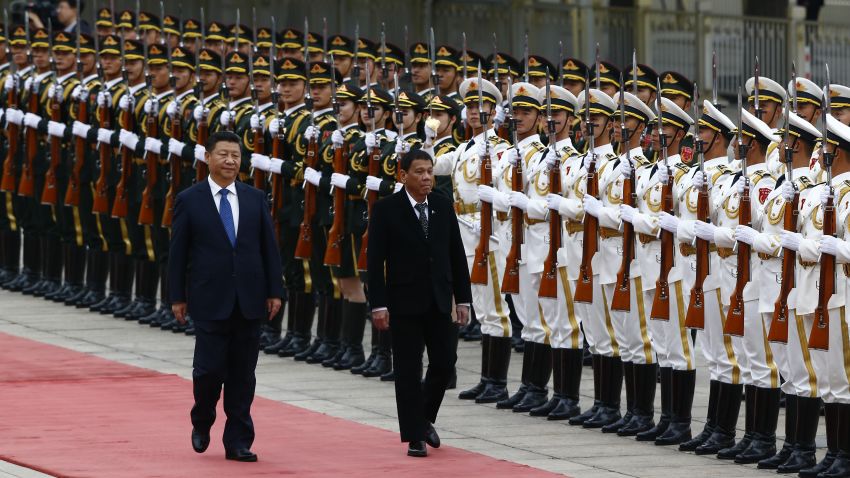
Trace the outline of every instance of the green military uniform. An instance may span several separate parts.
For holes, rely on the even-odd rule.
[[[15,212],[15,193],[18,178],[16,173],[20,169],[16,163],[17,158],[12,157],[9,164],[11,168],[8,181],[11,181],[10,187],[4,191],[0,191],[0,286],[9,283],[18,278],[19,272],[21,241],[20,227]],[[0,84],[4,85],[8,75],[12,73],[11,57],[7,57],[8,62],[0,66]],[[5,167],[8,153],[9,133],[4,127],[7,136],[6,141],[0,143],[0,161]],[[10,28],[8,40],[5,26],[0,26],[0,39],[11,44],[18,40],[14,34],[14,28]],[[2,94],[0,98],[0,105],[4,110],[10,106],[8,102],[8,94]],[[21,27],[21,35],[25,44],[26,42],[25,33]],[[11,93],[16,99],[17,90]],[[0,168],[0,175],[3,175],[4,168]]]
[[[434,96],[428,106],[430,111],[446,111],[456,119],[452,134],[436,140],[432,146],[435,158],[452,151],[454,151],[459,143],[456,139],[457,137],[457,125],[462,122],[460,119],[460,104],[451,97],[447,95]],[[437,175],[435,178],[435,190],[443,193],[449,198],[453,200],[454,196],[452,179],[451,175]],[[461,134],[461,142],[463,137]]]
[[[210,96],[204,97],[199,83],[196,87],[197,93],[191,96],[191,100],[184,102],[181,106],[181,111],[187,112],[187,118],[184,127],[184,138],[180,141],[184,143],[181,157],[186,165],[183,176],[185,186],[194,182],[197,177],[194,151],[195,145],[199,144],[199,124],[195,117],[194,109],[201,106],[208,111],[205,120],[208,135],[221,130],[221,124],[219,120],[221,113],[226,110],[226,103],[219,93]],[[213,71],[223,75],[220,55],[213,50],[203,49],[198,54],[198,65],[201,70]]]

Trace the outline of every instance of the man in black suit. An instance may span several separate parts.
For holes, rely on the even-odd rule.
[[[274,316],[280,308],[283,290],[281,264],[265,193],[237,180],[241,161],[240,139],[233,132],[216,132],[207,140],[205,157],[209,167],[209,177],[177,195],[173,219],[167,282],[174,315],[181,324],[185,323],[187,312],[194,318],[196,339],[193,367],[194,406],[191,411],[193,448],[199,453],[205,452],[210,440],[209,433],[216,416],[216,404],[224,387],[224,410],[227,417],[223,438],[227,459],[241,461],[257,461],[257,455],[249,451],[255,437],[250,411],[256,383],[255,372],[258,356],[261,318]]]
[[[369,220],[368,281],[373,323],[378,329],[390,329],[393,342],[393,357],[396,374],[395,384],[397,408],[402,442],[408,442],[408,456],[427,457],[426,443],[435,448],[440,446],[439,437],[433,427],[456,361],[456,344],[457,324],[463,325],[468,321],[471,292],[467,262],[453,205],[449,199],[439,193],[431,194],[434,181],[432,159],[427,153],[419,150],[405,154],[401,162],[401,179],[405,187],[398,192],[375,203]],[[421,381],[423,347],[427,347],[429,365],[423,385]],[[456,304],[454,320],[452,316],[453,299]]]

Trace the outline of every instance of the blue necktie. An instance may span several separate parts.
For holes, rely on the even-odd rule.
[[[221,197],[219,210],[222,223],[229,240],[232,246],[235,247],[236,239],[235,227],[231,207],[227,197],[229,192],[226,188],[220,190]]]

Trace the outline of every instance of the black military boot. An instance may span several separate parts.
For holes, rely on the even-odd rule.
[[[616,422],[621,418],[620,409],[620,400],[624,377],[623,372],[623,363],[619,357],[614,357],[602,356],[600,363],[601,368],[600,375],[601,382],[600,387],[600,395],[602,401],[595,414],[583,423],[581,427],[592,429],[601,428]]]
[[[489,341],[486,363],[486,380],[484,389],[475,398],[475,402],[480,404],[489,403],[497,403],[508,398],[507,385],[507,378],[512,350],[511,337],[499,337],[487,336],[485,333],[484,338]],[[482,364],[482,373],[484,368]]]
[[[10,283],[17,278],[20,272],[21,254],[21,235],[19,231],[10,231],[6,230],[0,235],[3,239],[3,246],[2,246],[4,267],[6,272],[5,276],[0,281],[0,287],[6,288],[6,284]]]
[[[598,354],[591,354],[591,361],[593,376],[594,400],[592,407],[581,413],[569,419],[569,425],[583,425],[583,423],[595,415],[602,404],[601,397],[601,368],[602,356]],[[584,349],[582,349],[582,365],[584,365],[585,358]]]
[[[108,265],[107,253],[101,250],[95,248],[91,248],[87,251],[86,260],[86,293],[72,304],[77,308],[88,308],[99,302],[105,298],[106,284],[109,270]],[[70,303],[66,300],[66,304]]]
[[[639,433],[635,436],[637,441],[654,441],[666,431],[672,419],[672,367],[659,367],[660,387],[661,413],[658,423],[650,429]]]
[[[625,387],[626,399],[626,413],[616,420],[601,427],[602,433],[615,433],[630,421],[633,416],[636,392],[635,387],[634,362],[622,362],[619,358],[618,361],[622,363],[622,376]],[[620,393],[618,389],[616,392],[619,397]]]
[[[717,456],[720,459],[734,459],[741,453],[748,448],[754,437],[755,430],[756,410],[756,400],[757,388],[753,385],[744,385],[745,416],[745,435],[735,445],[718,451]]]
[[[51,300],[58,302],[65,303],[65,305],[74,305],[76,300],[79,300],[87,291],[85,284],[86,252],[86,248],[72,243],[69,247],[69,251],[65,263],[65,283],[67,286],[63,293],[55,295]]]
[[[42,252],[46,260],[42,263],[44,280],[41,287],[34,291],[33,295],[40,297],[44,297],[57,292],[62,286],[61,280],[62,276],[64,252],[60,239],[56,237],[51,237],[42,238]]]
[[[379,336],[380,332],[372,323],[371,328],[371,348],[369,357],[359,366],[351,368],[350,372],[353,374],[361,374],[370,368],[377,357],[379,352]]]
[[[320,363],[336,355],[340,347],[340,338],[342,331],[342,310],[343,300],[328,296],[326,299],[324,310],[324,328],[322,341],[318,349],[310,356],[306,358],[306,362],[311,364]]]
[[[276,341],[267,346],[263,349],[264,353],[276,355],[281,351],[287,348],[294,337],[295,329],[295,318],[299,300],[301,300],[302,295],[290,290],[287,293],[286,320],[287,322],[286,333]],[[281,327],[283,318],[283,307],[279,314],[280,314]]]
[[[654,404],[658,371],[657,364],[633,364],[635,399],[632,419],[617,431],[618,436],[634,436],[652,429],[655,425],[654,420]]]
[[[141,318],[152,313],[156,310],[156,292],[159,282],[158,266],[155,262],[147,260],[142,260],[137,262],[137,267],[140,271],[137,277],[138,281],[136,288],[135,306],[132,310],[128,311],[124,318],[127,320],[137,321]]]
[[[720,382],[716,380],[711,380],[710,382],[708,406],[707,407],[706,422],[702,432],[698,435],[689,440],[679,444],[679,451],[694,451],[699,446],[703,444],[713,433],[717,425],[719,396],[720,392]]]
[[[776,469],[788,460],[793,450],[796,437],[797,406],[798,402],[796,395],[785,394],[785,407],[786,411],[784,431],[785,429],[785,435],[783,447],[773,456],[765,459],[758,462],[758,469]]]
[[[160,292],[160,304],[158,309],[156,305],[156,293],[154,288],[153,300],[154,302],[154,310],[149,314],[142,316],[137,319],[140,324],[146,324],[156,328],[163,328],[167,327],[170,331],[170,325],[165,323],[169,319],[168,314],[170,307],[166,301],[167,296],[166,271],[165,264],[159,263],[157,266],[156,282],[158,283]]]
[[[829,468],[818,476],[818,478],[845,478],[850,477],[850,404],[842,403],[837,404],[837,411],[833,412],[838,423],[837,432],[838,437],[837,439],[839,451],[836,455]]]
[[[817,431],[820,411],[821,399],[817,397],[807,397],[797,396],[797,415],[794,447],[788,459],[776,469],[780,473],[797,473],[804,469],[813,467],[816,463],[815,453],[816,449],[815,439]]]
[[[523,352],[523,360],[521,376],[521,382],[520,386],[514,394],[507,398],[496,403],[496,409],[511,409],[523,399],[530,383],[533,363],[533,355],[535,349],[530,342]]]
[[[481,348],[481,372],[479,382],[471,388],[460,392],[458,398],[462,400],[473,400],[484,391],[485,388],[489,379],[489,367],[491,336],[487,334],[482,335]]]
[[[116,283],[115,288],[111,293],[111,300],[102,306],[99,312],[104,315],[108,314],[113,315],[118,311],[124,309],[132,303],[132,292],[135,276],[135,261],[130,257],[121,252],[112,253],[114,272],[112,273],[116,278]]]
[[[329,300],[328,294],[322,293],[318,293],[316,297],[316,335],[309,347],[298,353],[293,357],[295,361],[305,361],[317,352],[323,343],[326,330],[327,311]]]
[[[30,267],[31,274],[26,280],[9,290],[18,291],[25,295],[34,295],[35,291],[41,289],[45,284],[47,280],[46,275],[45,264],[47,261],[47,245],[45,239],[34,233],[25,234],[24,254],[25,266],[27,257],[29,255],[31,263]]]
[[[294,322],[295,328],[292,338],[287,347],[282,350],[278,351],[277,355],[281,357],[292,357],[301,352],[309,347],[315,310],[315,297],[310,293],[298,292],[297,306],[294,308],[295,312]]]
[[[766,388],[755,387],[755,406],[752,438],[747,448],[735,456],[735,462],[741,464],[757,463],[762,460],[773,456],[776,452],[776,437],[775,433],[778,419],[780,390],[776,388]]]
[[[736,426],[739,415],[741,400],[743,393],[743,384],[732,384],[721,382],[718,403],[717,425],[712,434],[705,442],[696,448],[695,453],[698,455],[717,454],[722,449],[732,447],[735,443]]]
[[[108,284],[105,290],[109,290],[106,296],[99,301],[89,306],[89,311],[100,313],[114,301],[118,288],[118,274],[116,271],[117,266],[116,261],[116,255],[113,251],[106,254],[104,267],[107,269]]]
[[[827,451],[823,459],[811,468],[805,468],[799,472],[799,476],[803,478],[815,478],[826,472],[832,465],[840,451],[838,442],[839,440],[839,422],[840,404],[836,403],[824,403],[824,409],[827,447]]]
[[[63,302],[63,298],[70,289],[71,285],[68,280],[71,276],[75,275],[72,253],[73,245],[58,241],[55,243],[59,244],[60,250],[59,254],[61,258],[62,269],[64,269],[64,280],[62,280],[62,270],[58,273],[51,271],[50,276],[59,278],[57,280],[59,287],[43,294],[43,299],[58,302]],[[49,268],[56,267],[51,257]]]
[[[557,404],[547,415],[547,420],[567,420],[579,415],[581,412],[579,404],[579,390],[582,371],[583,353],[582,349],[575,349],[567,348],[560,351],[559,365],[558,369],[560,373],[561,395]],[[557,372],[553,372],[553,377]]]
[[[390,330],[379,331],[378,340],[378,354],[370,367],[362,372],[361,375],[368,378],[381,377],[386,374],[392,372],[392,342]]]
[[[541,417],[547,417],[557,406],[564,397],[564,386],[562,381],[563,375],[562,367],[564,366],[564,362],[562,358],[563,352],[567,349],[557,348],[551,348],[553,395],[547,402],[540,406],[534,408],[529,411],[530,416]]]
[[[358,366],[365,361],[365,356],[363,346],[363,338],[365,330],[367,309],[368,307],[366,303],[348,302],[348,310],[344,323],[346,328],[345,333],[346,333],[348,346],[346,352],[337,363],[333,364],[334,370],[349,370],[353,367]]]
[[[512,408],[513,412],[518,413],[528,413],[533,409],[542,406],[547,402],[548,396],[548,390],[547,386],[551,375],[552,367],[552,351],[551,346],[547,344],[535,343],[532,359],[532,368],[530,372],[530,380],[525,394],[521,401]],[[526,345],[531,345],[529,341]]]
[[[655,441],[655,445],[659,446],[678,445],[691,440],[691,413],[695,389],[695,370],[672,370],[671,375],[671,421],[667,429]],[[713,404],[710,399],[709,405]]]
[[[336,364],[342,361],[349,349],[349,340],[350,326],[349,321],[351,320],[350,313],[351,310],[349,306],[350,302],[346,299],[343,299],[340,306],[339,316],[340,324],[340,346],[338,347],[333,355],[329,355],[320,363],[324,367],[331,368]]]
[[[136,292],[134,297],[132,289],[129,294],[130,300],[125,307],[115,310],[112,315],[117,318],[127,318],[129,314],[139,307],[138,298],[138,291],[142,281],[140,277],[144,274],[143,269],[143,264],[145,261],[136,259],[132,257],[127,258],[133,263],[133,279],[131,282],[134,286]]]

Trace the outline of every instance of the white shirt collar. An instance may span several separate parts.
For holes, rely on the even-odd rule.
[[[194,90],[190,88],[182,93],[181,93],[175,97],[175,100],[179,102],[180,101],[184,98],[190,94],[194,92]]]
[[[157,94],[155,94],[155,98],[158,100],[160,100],[172,94],[173,92],[173,90],[167,90],[167,91]]]
[[[232,109],[241,104],[251,100],[250,96],[236,100],[230,101],[229,105],[229,109]]]
[[[66,80],[76,75],[76,72],[72,71],[72,72],[66,74],[62,76],[57,78],[56,82],[60,84],[64,82]]]
[[[52,71],[48,71],[38,74],[36,74],[35,80],[36,82],[40,82],[45,78],[51,75],[52,75]]]
[[[91,82],[98,78],[97,72],[93,74],[88,76],[83,79],[83,84],[87,84]]]
[[[119,77],[107,81],[105,85],[108,90],[118,83],[122,81],[123,78]]]
[[[132,86],[129,86],[128,90],[131,95],[133,95],[141,89],[146,87],[146,83],[145,82],[141,82],[137,84]]]
[[[532,143],[536,141],[539,141],[539,134],[533,134],[523,139],[518,141],[517,147],[522,151],[523,150]]]
[[[303,102],[295,106],[289,108],[284,111],[284,115],[287,116],[291,115],[293,113],[299,109],[305,106]]]
[[[33,67],[34,66],[30,65],[24,68],[20,69],[17,73],[19,76],[22,75],[29,73],[29,71],[33,69]]]
[[[216,95],[212,95],[205,97],[203,101],[203,104],[206,105],[217,99],[219,97]]]
[[[318,116],[326,113],[333,110],[332,106],[331,108],[326,108],[319,110],[314,111],[313,114],[314,116]]]
[[[415,209],[416,205],[419,204],[410,194],[405,188],[405,192],[412,207]],[[424,201],[424,204],[428,205],[428,200],[427,195]]]
[[[235,196],[237,195],[236,189],[235,182],[231,183],[227,188],[223,188],[218,185],[211,177],[209,174],[208,180],[212,193],[214,197],[219,194],[222,189],[226,189]]]

